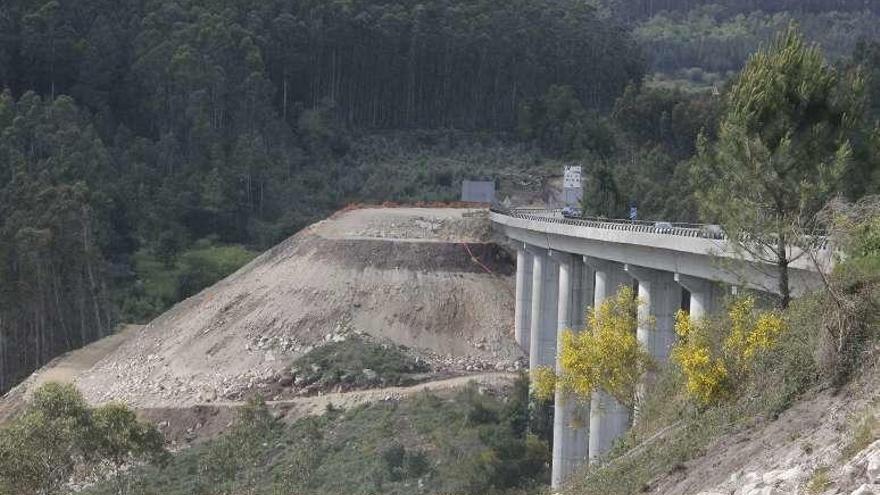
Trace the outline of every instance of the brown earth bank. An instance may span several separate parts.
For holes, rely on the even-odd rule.
[[[267,384],[280,380],[293,361],[319,346],[350,333],[369,335],[401,345],[431,364],[432,380],[465,379],[467,374],[515,370],[524,357],[513,340],[513,262],[510,255],[493,243],[487,212],[480,208],[352,208],[307,228],[268,251],[226,279],[179,304],[143,328],[134,328],[112,338],[112,346],[99,341],[100,357],[78,368],[70,378],[93,404],[119,400],[143,411],[181,410],[224,402],[223,408]],[[22,400],[37,382],[30,380],[0,401],[0,414]],[[50,365],[43,373],[54,374]]]

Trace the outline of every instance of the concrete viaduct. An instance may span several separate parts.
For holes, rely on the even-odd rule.
[[[586,309],[613,295],[620,285],[636,286],[640,300],[640,321],[651,320],[655,324],[637,330],[637,338],[656,361],[665,363],[674,340],[674,316],[678,309],[688,309],[691,318],[698,318],[712,311],[727,290],[743,287],[768,292],[777,291],[774,267],[760,262],[743,260],[716,226],[564,218],[559,210],[494,210],[490,214],[494,229],[508,237],[517,248],[515,327],[516,340],[529,356],[530,369],[546,366],[558,368],[557,349],[559,337],[565,329],[584,329]],[[557,489],[576,471],[604,455],[612,445],[631,425],[633,412],[602,392],[595,393],[589,402],[568,398],[557,392],[555,402],[551,486]],[[831,264],[830,249],[823,247],[814,258],[794,250],[789,254],[795,259],[790,268],[790,285],[795,295],[822,285],[819,270],[826,270]]]

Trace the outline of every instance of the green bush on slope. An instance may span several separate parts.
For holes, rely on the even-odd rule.
[[[274,419],[262,403],[253,401],[243,408],[231,429],[216,439],[176,454],[166,469],[148,467],[132,471],[128,479],[133,495],[229,494],[233,493],[307,495],[356,494],[518,494],[537,493],[549,481],[547,443],[526,433],[528,384],[522,379],[507,397],[499,397],[481,392],[474,386],[466,388],[449,400],[426,394],[399,402],[391,401],[362,406],[346,411],[331,409],[324,416],[305,418],[287,426]],[[113,487],[101,485],[86,492],[92,495],[110,495]]]
[[[413,384],[430,371],[430,366],[424,361],[408,354],[404,347],[389,343],[374,342],[366,336],[348,335],[344,341],[327,343],[307,353],[293,363],[297,378],[306,384],[317,384],[320,389],[328,390],[339,385],[347,390],[377,386],[403,386]]]

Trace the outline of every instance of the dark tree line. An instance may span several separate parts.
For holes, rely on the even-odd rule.
[[[821,45],[826,55],[832,60],[839,60],[850,56],[859,40],[880,40],[880,11],[867,9],[855,11],[800,12],[732,11],[727,6],[714,4],[683,12],[662,12],[640,23],[635,32],[645,50],[652,67],[656,70],[669,72],[696,68],[700,71],[731,74],[739,70],[750,55],[771,41],[778,32],[787,28],[790,23],[795,22],[808,39]]]
[[[500,133],[516,130],[520,107],[543,97],[552,87],[564,87],[585,111],[606,111],[628,83],[642,79],[643,63],[635,41],[623,26],[600,18],[594,9],[577,0],[396,0],[272,0],[261,2],[218,0],[5,0],[0,9],[0,274],[0,392],[59,352],[78,347],[108,333],[118,318],[144,318],[200,288],[210,277],[193,282],[193,267],[224,267],[249,256],[210,247],[233,244],[263,249],[346,201],[357,200],[364,172],[352,152],[351,135],[385,129],[452,129]],[[169,287],[167,273],[182,277]],[[143,270],[162,271],[155,278]]]
[[[832,11],[845,12],[858,12],[868,10],[880,15],[880,6],[872,0],[596,0],[614,13],[617,17],[630,21],[635,21],[648,18],[662,12],[685,12],[709,5],[717,5],[730,15],[758,11],[770,13],[787,12],[798,14],[821,13]]]
[[[16,103],[8,92],[0,95],[0,174],[3,180],[0,190],[0,390],[4,390],[23,373],[36,367],[63,351],[80,346],[104,335],[111,323],[102,248],[110,243],[108,198],[88,184],[108,182],[112,172],[108,155],[85,115],[75,107],[70,98],[60,97],[50,102],[30,93]]]

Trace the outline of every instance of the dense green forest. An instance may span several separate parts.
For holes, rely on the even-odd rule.
[[[55,355],[109,333],[118,321],[144,321],[229,273],[261,251],[349,201],[455,200],[462,177],[497,176],[501,170],[539,171],[576,160],[587,167],[587,210],[598,215],[619,216],[630,201],[637,201],[644,217],[697,220],[687,173],[699,132],[714,135],[723,100],[709,93],[643,84],[648,73],[686,70],[694,81],[724,83],[727,71],[738,69],[748,52],[793,18],[846,65],[877,69],[878,48],[858,38],[876,39],[877,5],[863,1],[731,1],[719,6],[691,0],[594,1],[564,0],[272,0],[261,2],[190,0],[5,0],[0,11],[0,292],[0,392]],[[871,136],[861,136],[858,189],[872,189]]]
[[[371,143],[352,139],[355,134],[384,129],[452,129],[498,133],[512,132],[521,121],[520,107],[541,98],[551,87],[566,87],[566,96],[590,112],[607,111],[627,84],[642,77],[643,61],[633,38],[622,26],[604,21],[589,7],[574,0],[514,1],[363,1],[285,0],[254,2],[182,0],[56,1],[6,0],[0,16],[0,160],[0,344],[0,391],[54,355],[107,333],[116,319],[142,320],[209,284],[248,258],[347,201],[363,199],[359,189],[370,180],[356,153]],[[375,199],[418,197],[420,192],[401,187]],[[453,191],[452,176],[441,174],[433,179]]]

